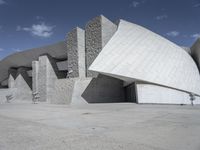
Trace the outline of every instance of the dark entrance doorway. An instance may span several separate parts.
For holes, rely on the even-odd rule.
[[[126,102],[128,102],[137,103],[136,96],[136,92],[135,83],[133,83],[125,87],[125,96]]]

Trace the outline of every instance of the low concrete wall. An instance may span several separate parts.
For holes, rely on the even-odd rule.
[[[146,84],[138,83],[137,85],[136,83],[137,99],[138,103],[147,103],[164,104],[191,104],[190,98],[189,94],[184,92],[168,88],[160,86],[150,84]],[[196,99],[194,102],[194,104],[200,104],[200,98],[198,97],[196,97]]]
[[[77,105],[88,104],[88,103],[82,96],[82,95],[90,83],[92,79],[93,78],[86,78],[82,79],[84,78],[80,79],[81,78],[73,80],[75,81],[74,86],[72,97],[71,105]]]
[[[31,101],[32,99],[32,91],[28,84],[27,83],[24,79],[20,73],[20,76],[19,74],[15,80],[15,83],[13,88],[11,88],[11,90],[13,93],[14,99],[20,101]]]
[[[74,82],[75,83],[73,79],[59,79],[55,81],[55,85],[54,90],[52,94],[52,97],[50,103],[55,104],[69,104],[71,103],[74,86]]]
[[[0,104],[2,104],[6,102],[7,101],[6,98],[7,95],[10,95],[10,89],[0,89]]]

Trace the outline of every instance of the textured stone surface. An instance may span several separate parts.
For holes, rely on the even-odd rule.
[[[110,39],[116,31],[117,30],[117,26],[109,20],[103,16],[98,16],[100,17],[97,17],[88,22],[85,28],[86,44],[86,61],[87,77],[97,77],[97,73],[93,72],[88,70],[89,67],[101,51],[102,49],[105,45]]]
[[[177,90],[164,87],[150,84],[136,84],[137,90],[137,97],[138,103],[149,103],[166,104],[191,104],[190,98],[189,94],[181,91],[177,91]],[[195,104],[200,104],[200,97],[195,97],[194,105]]]
[[[78,77],[85,77],[85,34],[84,30],[81,29],[77,27],[78,28],[73,29],[72,31],[68,33],[67,37],[67,41],[68,57],[68,68],[69,72],[70,72],[68,76],[71,78]]]
[[[193,93],[200,95],[200,78],[198,69],[194,61],[189,54],[180,47],[164,38],[138,25],[122,20],[121,20],[117,31],[111,39],[106,45],[98,56],[92,64],[89,69],[91,70],[121,79],[125,81],[131,81],[140,80],[161,85]]]
[[[33,93],[38,93],[38,82],[39,68],[39,62],[37,61],[33,61],[32,64],[32,89]]]

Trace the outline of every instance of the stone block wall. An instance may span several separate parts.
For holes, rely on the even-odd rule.
[[[72,78],[79,77],[85,77],[85,34],[84,30],[81,29],[77,27],[78,28],[73,29],[72,31],[68,33],[67,37],[67,41],[68,59],[68,70],[69,72],[68,77]]]
[[[38,81],[39,67],[39,62],[37,61],[33,61],[32,64],[32,89],[33,93],[38,93]]]
[[[117,25],[116,25],[109,20],[103,16],[98,16],[100,17],[97,17],[88,22],[85,28],[86,48],[86,61],[87,77],[97,77],[98,74],[94,72],[88,70],[89,67],[101,51],[102,49],[105,45],[110,39],[116,31],[117,29]]]

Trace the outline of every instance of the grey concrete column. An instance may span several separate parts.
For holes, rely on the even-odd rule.
[[[55,81],[57,80],[57,77],[55,72],[52,66],[48,57],[48,56],[44,55],[46,56],[40,56],[39,59],[39,66],[38,83],[38,90],[40,98],[39,101],[46,101],[50,103],[53,97],[55,85]]]
[[[81,29],[77,27],[67,34],[67,41],[68,59],[68,67],[69,75],[67,75],[71,78],[77,77],[84,78],[86,73],[85,72],[85,34],[84,30]]]
[[[97,77],[97,73],[93,72],[88,70],[89,67],[101,51],[102,49],[110,39],[116,31],[117,29],[117,25],[113,23],[109,20],[103,16],[102,15],[100,16],[95,18],[88,22],[85,28],[86,48],[86,61],[87,77]]]
[[[15,81],[14,77],[10,74],[8,80],[8,88],[13,88],[15,83]]]
[[[33,61],[32,64],[32,89],[33,93],[37,93],[38,91],[38,82],[39,68],[39,62],[37,61]]]

